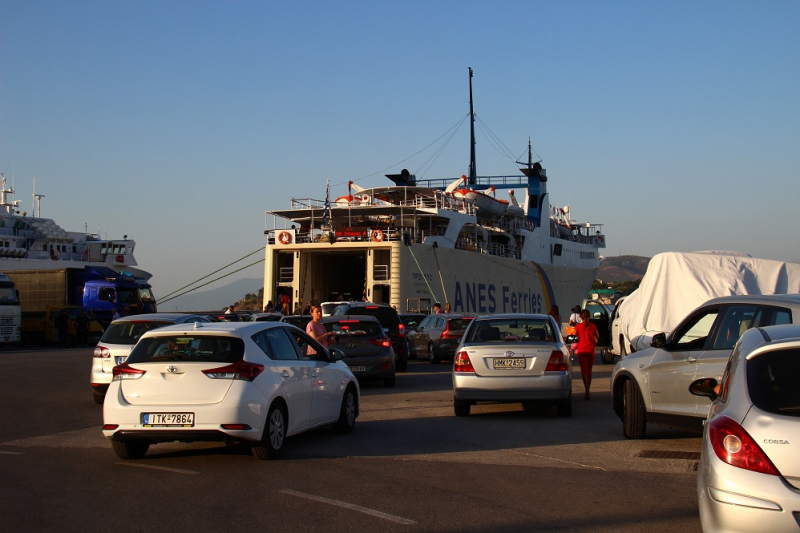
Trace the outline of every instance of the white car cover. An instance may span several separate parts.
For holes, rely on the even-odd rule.
[[[718,251],[683,253],[666,252],[653,257],[639,287],[620,304],[619,313],[620,330],[628,343],[636,350],[647,348],[653,335],[659,332],[669,333],[693,310],[712,298],[733,295],[758,294],[800,294],[800,264],[754,258],[745,253]]]

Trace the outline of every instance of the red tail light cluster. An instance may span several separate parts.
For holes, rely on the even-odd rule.
[[[147,371],[136,369],[130,366],[126,363],[124,363],[116,366],[112,369],[113,381],[132,380],[141,378]]]
[[[567,360],[563,353],[559,350],[553,350],[552,352],[545,371],[566,371],[568,368]]]
[[[736,421],[724,416],[718,416],[709,425],[709,439],[716,454],[721,460],[733,466],[765,474],[779,476],[779,472],[763,451],[747,432]]]
[[[399,335],[400,337],[404,337],[406,336],[405,325],[401,323],[398,327],[399,329]]]
[[[474,373],[475,371],[473,366],[466,351],[462,350],[456,354],[454,362],[454,372],[469,372]]]
[[[97,345],[93,353],[93,357],[96,358],[109,358],[110,356],[110,350],[107,348],[103,346],[99,345]]]
[[[384,347],[391,347],[391,341],[388,337],[385,337],[381,338],[376,338],[370,339],[371,344]]]
[[[260,364],[248,362],[241,360],[232,364],[212,369],[204,370],[202,372],[212,379],[226,379],[252,381],[264,370],[264,366]]]

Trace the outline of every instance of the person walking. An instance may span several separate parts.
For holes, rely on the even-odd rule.
[[[581,322],[575,326],[578,340],[575,352],[578,359],[581,371],[581,376],[584,384],[585,390],[584,400],[590,400],[590,389],[592,378],[592,370],[595,357],[595,350],[599,335],[596,325],[590,322],[590,312],[584,308],[580,313]]]
[[[556,305],[552,305],[549,312],[549,315],[553,317],[560,331],[562,327],[561,317],[558,306]]]

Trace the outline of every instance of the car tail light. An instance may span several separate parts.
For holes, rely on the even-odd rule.
[[[103,346],[99,345],[97,345],[93,353],[93,357],[96,358],[109,358],[110,356],[110,350],[107,348]]]
[[[264,370],[264,366],[260,364],[248,362],[241,360],[233,364],[212,369],[204,370],[202,372],[212,379],[227,379],[252,381]]]
[[[113,381],[131,380],[140,379],[147,371],[135,369],[130,366],[126,363],[123,364],[115,366],[112,370],[113,377]]]
[[[474,373],[475,371],[473,366],[466,351],[461,350],[456,356],[454,362],[454,372],[469,372]]]
[[[451,338],[450,336],[449,325],[450,324],[448,324],[445,330],[441,333],[440,338],[447,339]]]
[[[387,347],[391,347],[391,340],[387,337],[383,337],[385,338],[376,338],[370,339],[371,344],[378,346]]]
[[[564,355],[560,350],[553,350],[552,352],[545,371],[566,371],[568,368],[567,360]]]
[[[708,426],[709,439],[716,454],[722,461],[736,467],[765,474],[779,476],[779,472],[763,451],[747,432],[735,421],[725,416],[721,416],[714,419]]]
[[[399,336],[401,337],[405,337],[406,335],[405,327],[402,323],[398,325],[399,332]]]
[[[105,430],[114,430],[118,428],[120,426],[117,424],[105,424],[102,429]]]

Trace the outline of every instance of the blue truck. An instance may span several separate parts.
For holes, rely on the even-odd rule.
[[[7,275],[14,283],[18,292],[22,315],[22,335],[25,342],[47,341],[49,328],[47,323],[54,308],[63,307],[81,307],[86,310],[91,319],[97,321],[104,329],[111,321],[115,310],[123,316],[156,312],[157,306],[151,287],[146,281],[126,272],[119,272],[106,267],[87,267],[81,268],[72,268],[48,270],[29,270],[7,271]]]

